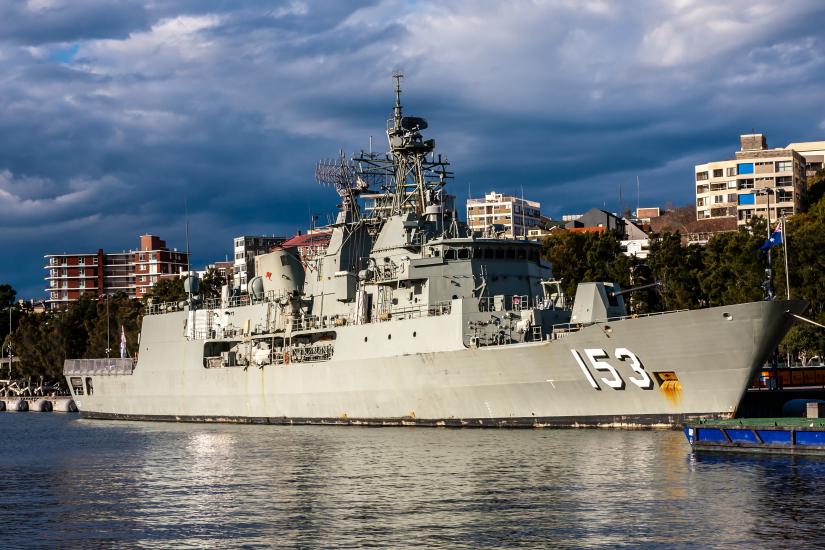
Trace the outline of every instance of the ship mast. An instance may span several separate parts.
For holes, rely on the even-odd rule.
[[[389,151],[384,154],[362,151],[353,157],[353,161],[358,168],[357,174],[371,187],[377,187],[383,190],[381,214],[389,216],[410,213],[425,214],[428,205],[436,203],[440,200],[440,190],[454,174],[448,169],[449,161],[434,153],[435,140],[423,138],[421,131],[428,127],[427,121],[421,117],[404,116],[401,100],[401,81],[404,75],[396,72],[393,76],[395,83],[395,102],[391,119],[387,121],[387,135]]]

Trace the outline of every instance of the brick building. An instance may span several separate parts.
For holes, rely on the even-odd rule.
[[[140,246],[137,250],[107,253],[102,249],[92,253],[45,254],[46,263],[47,305],[53,308],[76,300],[85,295],[95,298],[104,295],[109,295],[122,292],[133,298],[141,298],[150,292],[152,286],[162,275],[179,273],[187,268],[187,253],[168,249],[164,240],[152,235],[141,235]]]

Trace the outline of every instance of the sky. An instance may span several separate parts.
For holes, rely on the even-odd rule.
[[[457,176],[450,187],[462,211],[465,198],[491,191],[520,194],[542,203],[542,214],[554,217],[598,207],[618,212],[620,188],[625,207],[636,207],[636,178],[641,206],[685,205],[694,200],[693,165],[733,156],[740,133],[765,132],[770,146],[825,139],[825,3],[819,1],[617,1],[579,0],[491,2],[480,0],[293,1],[163,0],[4,0],[0,6],[0,281],[13,285],[21,297],[44,299],[44,254],[136,248],[139,234],[154,233],[179,249],[185,248],[185,220],[189,219],[194,267],[232,256],[232,236],[247,234],[290,235],[309,226],[311,213],[325,218],[335,211],[336,194],[313,181],[316,161],[364,149],[386,147],[385,126],[393,105],[393,71],[402,71],[405,114],[426,117],[438,151],[449,159]]]

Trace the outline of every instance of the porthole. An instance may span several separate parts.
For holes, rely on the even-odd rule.
[[[367,342],[368,341],[368,337],[365,336],[364,338],[364,342]]]
[[[416,331],[413,332],[413,337],[416,337],[417,335]]]
[[[387,340],[391,340],[391,334],[388,334],[387,338],[389,339]]]

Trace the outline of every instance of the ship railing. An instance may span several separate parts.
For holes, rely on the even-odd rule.
[[[136,360],[132,358],[96,358],[92,359],[66,359],[64,362],[64,367],[63,371],[64,375],[129,375],[133,374]]]
[[[354,324],[354,316],[338,315],[326,316],[304,315],[306,316],[297,317],[290,320],[290,327],[292,331],[296,331],[333,328],[347,325]]]
[[[146,305],[144,312],[145,315],[151,315],[162,314],[182,310],[185,308],[181,307],[179,302],[163,302],[161,303],[150,303]]]
[[[633,314],[599,319],[586,323],[564,323],[552,325],[550,334],[548,335],[549,339],[557,339],[562,338],[571,333],[577,332],[582,328],[596,324],[600,324],[631,319],[659,316],[674,313],[689,311],[688,309],[679,309],[660,312],[655,312],[640,314]]]
[[[531,308],[531,303],[529,295],[494,295],[496,296],[483,297],[479,298],[479,312],[505,311],[516,311],[527,310]],[[534,298],[532,307],[534,307],[536,302]]]
[[[414,318],[435,316],[448,315],[451,313],[452,301],[443,301],[432,304],[425,304],[396,308],[392,308],[377,315],[376,318],[378,322],[384,322],[394,320],[410,319]]]

